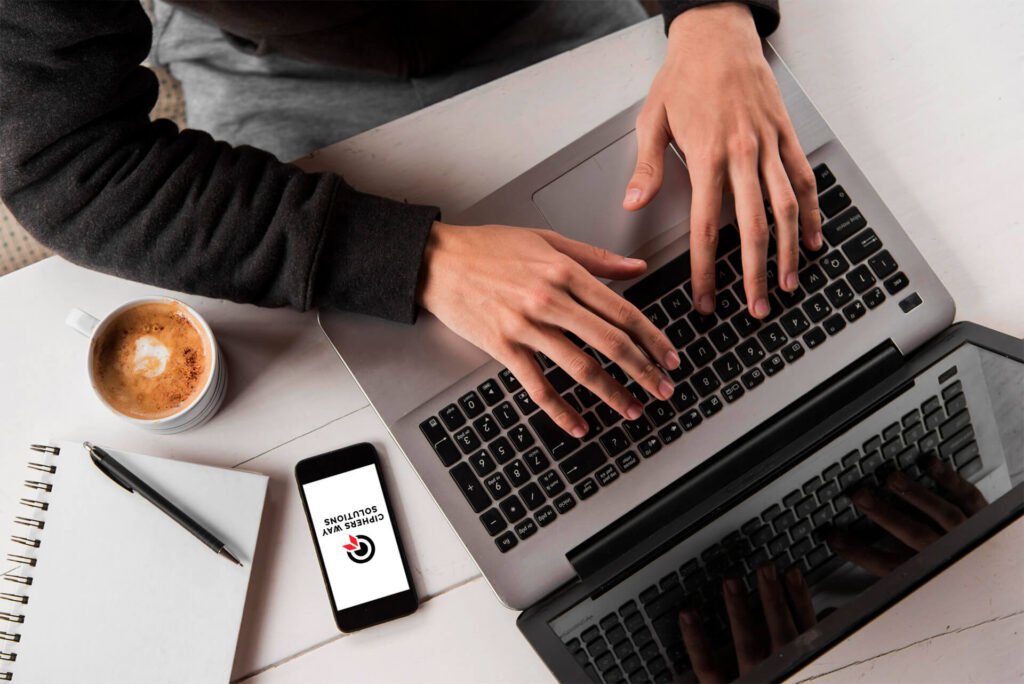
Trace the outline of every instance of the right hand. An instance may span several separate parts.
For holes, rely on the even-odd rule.
[[[661,368],[674,369],[680,365],[679,355],[667,338],[634,306],[596,278],[629,279],[641,275],[646,269],[645,261],[623,257],[547,230],[498,226],[470,227],[434,222],[426,247],[417,301],[458,335],[490,354],[513,373],[536,404],[566,432],[578,438],[588,433],[587,423],[549,384],[533,353],[540,351],[626,419],[639,418],[643,407],[633,394],[612,378],[597,360],[573,344],[562,331],[573,333],[615,363],[650,394],[668,400],[675,386]]]

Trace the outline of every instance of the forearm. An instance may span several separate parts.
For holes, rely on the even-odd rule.
[[[357,193],[334,174],[307,174],[259,150],[243,146],[234,148],[198,131],[180,131],[169,121],[149,122],[148,113],[156,99],[157,83],[152,73],[139,65],[149,49],[150,26],[138,3],[42,3],[6,1],[0,19],[0,195],[19,220],[44,243],[75,262],[119,276],[177,290],[270,306],[289,306],[300,309],[324,305],[409,321],[413,320],[415,289],[423,246],[437,208],[411,206]]]
[[[771,34],[778,26],[780,19],[779,5],[778,0],[740,0],[740,4],[747,5],[751,10],[759,35],[765,37]],[[667,34],[670,25],[675,18],[687,10],[696,7],[722,2],[724,0],[661,0],[665,29]]]

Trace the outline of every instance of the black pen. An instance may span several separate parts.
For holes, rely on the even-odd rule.
[[[88,451],[95,465],[116,483],[133,493],[137,493],[162,511],[196,537],[217,554],[240,566],[243,564],[230,553],[223,542],[143,481],[102,449],[84,441],[84,446]]]

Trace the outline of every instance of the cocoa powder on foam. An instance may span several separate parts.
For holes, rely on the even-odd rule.
[[[118,411],[133,418],[156,419],[172,415],[191,402],[206,384],[209,372],[208,343],[187,311],[172,303],[153,302],[139,305],[119,314],[106,328],[101,339],[96,343],[93,361],[94,375],[98,389],[106,401]],[[168,350],[168,355],[164,371],[152,378],[136,369],[136,343],[144,336],[152,337]],[[143,370],[158,368],[160,363],[152,362]]]

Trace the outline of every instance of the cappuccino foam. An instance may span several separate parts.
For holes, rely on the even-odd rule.
[[[116,410],[130,417],[147,420],[163,418],[177,413],[189,405],[201,393],[207,382],[210,361],[209,344],[199,325],[184,308],[169,302],[152,302],[139,305],[121,313],[109,323],[94,348],[93,369],[95,382],[101,395]]]

